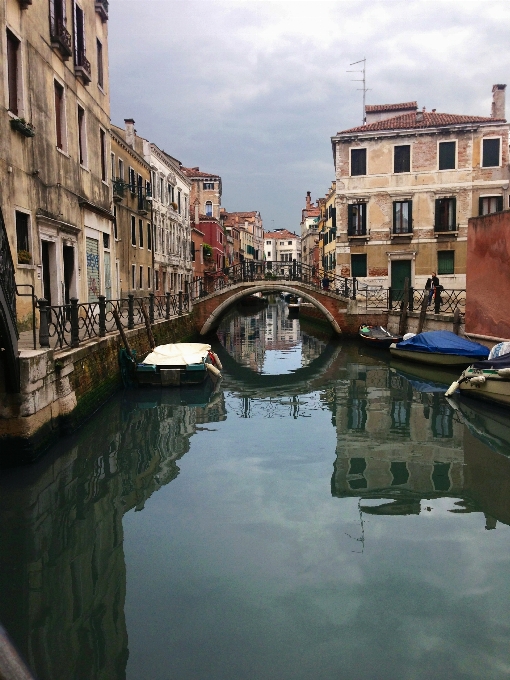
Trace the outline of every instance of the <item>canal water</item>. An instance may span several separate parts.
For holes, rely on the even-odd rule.
[[[467,401],[444,399],[444,386],[455,376],[427,373],[352,342],[331,340],[326,330],[289,317],[283,301],[273,300],[266,309],[238,308],[222,321],[215,347],[224,365],[222,382],[196,390],[144,390],[120,392],[73,437],[63,440],[34,466],[2,473],[0,480],[0,618],[40,680],[313,680],[347,679],[408,680],[507,679],[510,672],[510,425],[506,415]]]

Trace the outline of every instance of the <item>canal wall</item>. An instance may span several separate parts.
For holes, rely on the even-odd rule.
[[[423,332],[445,330],[454,332],[454,314],[441,314],[427,313],[423,327]],[[420,314],[419,312],[408,312],[406,323],[406,333],[417,333]],[[387,327],[390,332],[398,334],[400,322],[400,312],[395,311],[388,313],[388,322]],[[465,328],[464,317],[461,316],[458,335],[465,336]]]
[[[342,337],[355,337],[358,335],[359,327],[362,323],[373,325],[379,325],[386,326],[388,321],[388,311],[360,311],[356,300],[349,300],[345,310],[336,311],[336,315],[342,330]],[[299,316],[308,319],[312,319],[329,325],[329,322],[320,310],[310,303],[302,303],[300,306]]]
[[[71,432],[102,406],[121,385],[121,378],[118,357],[122,342],[118,333],[113,333],[77,348],[57,351],[49,349],[21,350],[20,357],[21,388],[18,394],[8,393],[5,389],[4,365],[0,361],[0,466],[24,464],[33,460],[61,435]],[[193,314],[153,323],[152,328],[156,344],[162,344],[190,339],[196,334]],[[146,354],[150,349],[145,327],[124,331],[132,349],[136,350],[138,357]]]

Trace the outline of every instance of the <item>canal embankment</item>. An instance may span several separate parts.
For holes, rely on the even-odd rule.
[[[20,350],[20,393],[9,393],[0,387],[0,465],[18,465],[32,461],[60,436],[73,431],[102,406],[122,384],[119,362],[119,351],[123,345],[119,332],[114,332],[76,348]],[[195,322],[192,313],[157,322],[151,325],[156,344],[188,340],[195,336]],[[124,331],[131,348],[140,356],[146,354],[150,348],[145,325]],[[0,376],[0,386],[5,386],[4,376]],[[0,361],[0,372],[4,367]]]

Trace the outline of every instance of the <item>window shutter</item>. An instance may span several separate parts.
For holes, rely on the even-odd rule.
[[[78,36],[77,27],[77,9],[76,2],[73,2],[73,25],[74,41],[75,61],[75,65],[79,64]]]
[[[498,196],[497,201],[497,211],[500,212],[503,210],[503,196]]]
[[[413,232],[412,213],[412,201],[408,201],[408,233],[412,233]]]
[[[453,231],[457,231],[457,216],[456,203],[456,199],[455,197],[451,199],[453,203],[453,223],[451,226],[451,230]]]
[[[332,226],[336,231],[336,207],[333,207],[331,211],[332,213]]]
[[[55,15],[55,11],[54,0],[50,0],[49,3],[49,9],[50,31],[50,37],[53,37],[56,33]],[[65,7],[65,2],[64,5]]]
[[[479,216],[483,215],[483,198],[480,197],[479,200]]]
[[[364,236],[367,232],[366,228],[367,220],[367,203],[363,203],[362,205],[361,203],[362,215],[362,233]]]
[[[353,219],[353,207],[352,205],[348,205],[348,235],[352,235],[353,225],[352,226]]]
[[[397,203],[395,200],[393,203],[393,233],[397,233],[396,228],[397,227],[396,222],[396,207]]]
[[[435,231],[439,231],[440,229],[440,215],[441,199],[436,199],[435,204]]]

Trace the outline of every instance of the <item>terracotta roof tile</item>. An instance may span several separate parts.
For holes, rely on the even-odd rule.
[[[352,128],[338,132],[337,134],[390,130],[421,129],[425,128],[442,127],[453,125],[484,123],[505,123],[506,119],[499,119],[488,117],[467,116],[432,112],[414,112],[361,126]]]
[[[375,105],[366,105],[365,109],[366,113],[373,113],[390,111],[397,110],[417,110],[417,101],[412,101],[410,102],[389,104]]]
[[[219,175],[212,173],[201,172],[198,168],[187,168],[182,165],[180,169],[187,177],[194,178],[210,178],[221,179]]]
[[[282,230],[274,232],[264,232],[264,238],[275,239],[280,238],[284,239],[288,239],[292,238],[295,239],[299,239],[298,235],[289,231],[283,228]]]

